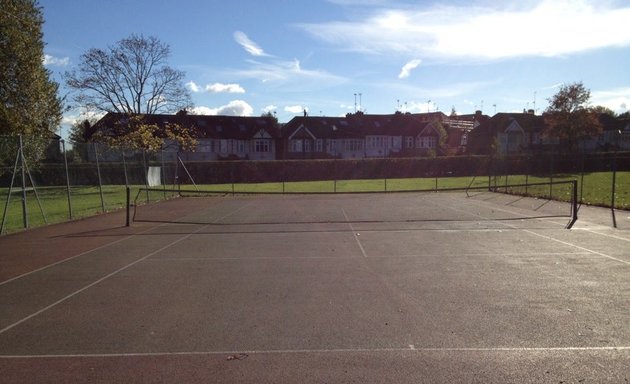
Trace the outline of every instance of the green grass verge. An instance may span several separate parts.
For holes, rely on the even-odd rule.
[[[198,186],[200,190],[227,193],[266,193],[368,192],[395,191],[459,188],[471,186],[488,186],[488,176],[481,177],[420,178],[396,179],[317,181],[278,183],[254,183],[203,185]],[[102,186],[102,203],[100,188],[91,186],[73,186],[70,191],[73,219],[90,216],[104,212],[125,208],[126,202],[125,187],[117,185]],[[601,172],[582,175],[578,174],[560,175],[553,177],[554,181],[578,180],[578,198],[582,203],[610,207],[612,192],[612,172]],[[37,190],[48,224],[70,220],[67,192],[65,187],[42,187]],[[4,233],[23,229],[22,204],[22,193],[14,191],[6,214]],[[630,209],[630,172],[618,172],[616,176],[615,209]],[[528,194],[547,198],[551,195],[553,199],[570,201],[570,188],[561,185],[552,187],[531,187],[527,189]],[[42,213],[33,191],[28,191],[27,196],[27,206],[29,227],[45,225]],[[550,181],[549,177],[540,177],[520,175],[491,178],[493,185],[536,183],[546,183]],[[138,196],[138,202],[155,201],[170,197],[168,193],[152,192],[148,195],[137,195],[140,186],[132,186],[132,199]],[[0,209],[4,209],[7,198],[8,188],[0,188]],[[191,185],[184,185],[181,189],[190,190],[196,189]]]

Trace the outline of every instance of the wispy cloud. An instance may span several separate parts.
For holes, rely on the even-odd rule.
[[[416,68],[421,64],[422,60],[419,59],[415,59],[408,62],[402,67],[401,71],[398,76],[399,79],[403,79],[409,77],[412,70]]]
[[[298,25],[315,37],[346,50],[377,54],[411,54],[429,58],[450,59],[463,59],[467,58],[489,60],[528,56],[542,56],[547,57],[560,56],[600,48],[630,46],[630,33],[626,20],[630,20],[630,5],[613,7],[614,2],[597,2],[593,0],[540,0],[533,6],[517,6],[508,4],[492,7],[475,5],[465,6],[443,6],[409,5],[404,8],[376,8],[360,20],[352,21],[336,21],[317,24],[304,24]]]
[[[242,46],[250,55],[258,57],[265,56],[271,56],[265,53],[263,49],[250,39],[244,32],[240,31],[236,31],[233,35],[236,42]]]
[[[58,58],[51,55],[45,54],[43,58],[43,64],[46,66],[59,66],[64,67],[68,65],[69,65],[70,61],[69,57]]]
[[[200,106],[193,108],[192,113],[198,115],[215,115],[238,116],[252,116],[254,110],[252,106],[245,101],[241,100],[234,100],[225,105],[215,108]]]
[[[283,86],[285,90],[292,90],[292,88],[302,91],[317,89],[329,86],[342,84],[348,81],[346,78],[332,74],[324,70],[310,69],[303,68],[299,60],[295,59],[291,61],[281,60],[272,60],[271,62],[265,63],[258,61],[248,61],[249,68],[232,72],[231,75],[244,78],[254,79],[272,86]]]

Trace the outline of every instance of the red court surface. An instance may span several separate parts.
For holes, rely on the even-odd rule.
[[[528,383],[630,382],[630,231],[626,229],[630,214],[619,211],[620,230],[609,227],[610,211],[583,207],[574,229],[563,229],[569,219],[565,205],[511,197],[403,193],[397,194],[190,197],[138,208],[132,227],[124,227],[124,211],[0,237],[0,375],[3,383],[164,383],[384,383]]]

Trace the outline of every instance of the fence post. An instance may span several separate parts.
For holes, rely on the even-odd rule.
[[[126,164],[125,151],[123,147],[121,150],[122,161],[123,163],[123,169],[125,181],[125,186],[128,187],[129,185],[127,168]]]
[[[26,170],[24,158],[23,147],[23,137],[20,133],[19,138],[19,149],[21,169],[22,185],[22,204],[23,222],[24,228],[28,228],[28,216],[27,205],[26,182]]]
[[[129,227],[130,225],[130,209],[131,205],[130,196],[131,198],[130,187],[128,186],[126,186],[126,226]]]
[[[105,206],[103,193],[102,186],[102,181],[100,167],[99,158],[99,154],[97,148],[99,143],[95,143],[93,144],[96,161],[97,170],[98,184],[101,203],[102,212],[104,213],[105,211]]]
[[[66,151],[65,140],[61,139],[61,140],[64,162],[66,181],[67,196],[69,213],[69,219],[72,219],[73,217],[72,205],[71,200],[71,193],[70,186],[69,173],[67,159]]]
[[[573,180],[571,181],[572,191],[572,200],[571,204],[572,216],[571,221],[567,224],[566,229],[571,229],[575,222],[577,221],[578,217],[577,188],[577,180]]]
[[[149,194],[148,171],[146,157],[146,151],[144,148],[142,151],[142,157],[145,182],[146,192],[146,201],[148,204],[150,200],[149,195]]]
[[[615,213],[615,205],[616,183],[617,161],[616,157],[617,153],[615,151],[612,163],[612,176],[611,199],[611,212],[613,224],[613,228],[617,228],[617,225]]]

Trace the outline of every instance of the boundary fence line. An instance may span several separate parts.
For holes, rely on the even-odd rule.
[[[233,192],[237,184],[248,183],[279,182],[285,191],[285,184],[294,181],[333,180],[336,192],[337,181],[361,179],[383,180],[383,190],[388,192],[388,180],[399,178],[433,178],[436,190],[439,183],[455,177],[488,177],[488,185],[499,186],[517,182],[527,184],[544,181],[550,184],[549,197],[554,198],[553,181],[572,179],[578,182],[577,203],[610,207],[613,227],[617,226],[615,210],[621,208],[630,209],[630,176],[618,177],[621,172],[630,172],[630,152],[579,153],[570,155],[552,152],[511,156],[468,156],[425,158],[338,159],[316,160],[254,161],[185,161],[186,157],[173,150],[150,152],[125,148],[109,148],[103,144],[93,143],[68,145],[62,140],[52,140],[37,146],[33,137],[0,137],[0,186],[4,199],[1,234],[12,230],[78,218],[124,208],[126,189],[137,185],[147,189],[152,187],[177,188],[186,184],[229,184]],[[603,190],[599,199],[595,201],[585,193],[585,185]]]

